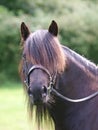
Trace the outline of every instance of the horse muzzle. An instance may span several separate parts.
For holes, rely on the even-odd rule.
[[[31,103],[35,105],[39,104],[37,105],[45,103],[48,101],[49,97],[48,95],[48,91],[47,87],[43,86],[42,88],[41,86],[41,89],[37,87],[35,88],[37,89],[32,89],[30,86],[28,90],[28,95]]]

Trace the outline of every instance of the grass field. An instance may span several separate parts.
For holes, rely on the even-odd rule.
[[[0,85],[0,130],[37,130],[36,123],[35,119],[33,119],[32,123],[29,121],[28,116],[26,102],[24,92],[21,84],[11,83],[5,83],[4,85]],[[46,126],[44,126],[44,129],[43,128],[40,130],[49,130],[53,130],[53,127],[51,126],[47,126],[50,124],[46,124]]]
[[[25,96],[23,92],[22,86],[19,84],[10,83],[6,83],[6,84],[0,86],[0,130],[31,130],[31,125],[28,121],[26,107]]]

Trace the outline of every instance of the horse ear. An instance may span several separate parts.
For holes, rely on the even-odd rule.
[[[48,31],[55,36],[59,35],[58,34],[58,27],[57,23],[53,20],[50,25]]]
[[[24,41],[27,39],[30,33],[29,29],[28,28],[23,21],[21,24],[21,35]]]

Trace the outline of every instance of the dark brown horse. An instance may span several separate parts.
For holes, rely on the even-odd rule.
[[[28,105],[31,117],[32,115],[33,106],[36,106],[36,110],[37,122],[40,129],[41,123],[39,122],[43,122],[43,118],[47,121],[51,121],[51,119],[53,120],[54,124],[55,130],[97,130],[98,128],[98,68],[96,65],[80,55],[66,47],[61,45],[57,37],[58,33],[58,27],[55,21],[52,21],[51,25],[50,25],[48,30],[39,30],[33,33],[31,33],[25,23],[22,23],[21,26],[22,46],[23,50],[21,63],[20,68],[20,72],[21,78],[25,87],[25,90],[27,94],[28,100]],[[47,113],[49,114],[49,118],[47,117]]]

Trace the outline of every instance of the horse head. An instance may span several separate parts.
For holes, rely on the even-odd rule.
[[[61,73],[62,70],[63,72],[65,65],[65,58],[60,45],[57,37],[58,33],[58,27],[56,22],[54,21],[52,21],[51,25],[50,25],[48,30],[39,30],[31,34],[28,28],[25,24],[24,21],[21,25],[21,34],[23,46],[22,63],[21,71],[22,75],[23,76],[21,76],[26,85],[27,89],[27,92],[31,102],[33,103],[31,104],[37,104],[46,103],[49,101],[50,93],[52,87],[55,83],[57,73]]]

